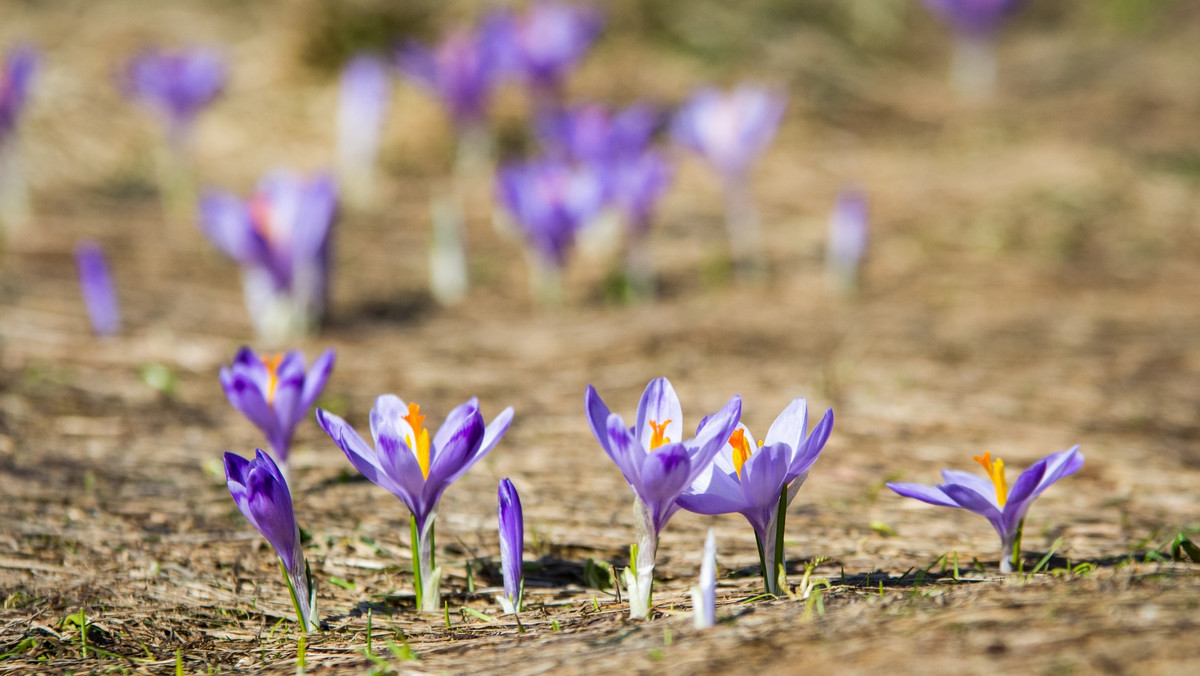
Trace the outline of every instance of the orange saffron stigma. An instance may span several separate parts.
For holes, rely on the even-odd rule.
[[[270,201],[262,196],[255,196],[250,200],[249,207],[252,227],[262,238],[269,243],[272,239],[271,217],[272,213]]]
[[[981,464],[984,468],[995,487],[998,505],[1004,506],[1006,502],[1008,489],[1004,471],[1004,465],[1002,460],[998,458],[992,460],[990,452],[984,452],[982,456],[976,456],[972,459]]]
[[[647,421],[652,430],[650,445],[650,450],[654,450],[663,445],[671,442],[671,439],[665,436],[666,427],[672,422],[669,418],[660,424],[652,420]]]
[[[749,458],[752,454],[750,442],[745,437],[745,430],[740,428],[733,432],[729,440],[729,442],[733,449],[732,459],[739,478],[741,478],[741,470],[743,465]]]
[[[423,428],[423,422],[426,416],[419,413],[419,405],[411,402],[408,406],[408,414],[402,417],[412,428],[414,436],[405,440],[415,455],[423,474],[424,478],[428,478],[430,466],[430,439],[428,431]]]
[[[268,405],[273,405],[273,401],[278,383],[278,369],[284,356],[281,352],[273,355],[264,355],[261,360],[268,373],[269,377],[266,397]]]

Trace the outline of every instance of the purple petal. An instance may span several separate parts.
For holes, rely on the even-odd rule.
[[[431,504],[435,504],[442,491],[451,483],[464,474],[480,457],[475,453],[479,448],[483,438],[485,427],[482,417],[476,409],[469,409],[466,417],[460,420],[447,420],[445,424],[452,429],[451,435],[444,445],[435,449],[431,448],[430,470],[424,494],[425,499]]]
[[[290,493],[281,473],[269,455],[257,449],[255,460],[240,462],[226,456],[225,463],[229,488],[239,509],[270,543],[289,570],[293,568],[300,553],[298,528],[294,516]]]
[[[790,483],[806,473],[819,456],[830,436],[833,428],[834,418],[832,409],[828,409],[825,414],[812,431],[811,435],[806,439],[801,447],[793,451],[786,482]]]
[[[764,445],[769,444],[784,443],[796,450],[804,440],[807,432],[807,403],[805,398],[796,398],[781,412],[773,422],[763,440]]]
[[[305,414],[320,395],[330,375],[335,363],[336,355],[333,348],[329,348],[316,359],[306,374],[301,399],[300,407]]]
[[[113,336],[119,331],[120,323],[118,304],[112,279],[104,253],[99,244],[91,241],[85,241],[77,245],[75,253],[83,299],[94,333],[101,336]]]
[[[734,395],[717,413],[705,419],[695,438],[687,443],[691,453],[691,461],[694,479],[704,469],[725,446],[739,422],[741,410],[741,395]]]
[[[741,512],[747,518],[758,533],[764,532],[778,508],[780,496],[786,483],[788,472],[790,450],[786,444],[780,443],[758,448],[742,466],[741,481],[744,503]]]
[[[679,443],[671,443],[663,446],[645,456],[641,469],[640,483],[636,485],[638,494],[653,518],[655,532],[660,532],[670,517],[678,508],[676,501],[688,484],[692,474],[691,461],[686,447]]]
[[[884,485],[901,496],[913,498],[933,505],[960,508],[962,506],[945,494],[940,488],[918,484],[897,482],[888,482]]]
[[[980,494],[971,488],[961,484],[946,484],[938,486],[945,494],[963,508],[987,518],[1002,536],[1005,535],[1003,514],[993,502],[985,496]]]
[[[653,436],[651,422],[665,427],[665,433],[660,441],[683,442],[682,408],[677,395],[669,380],[664,377],[660,377],[651,381],[647,386],[639,402],[635,432],[641,445],[648,450],[652,449],[651,441]]]
[[[620,415],[614,413],[609,416],[606,427],[607,443],[603,445],[609,456],[619,468],[628,483],[635,487],[640,486],[642,465],[647,452],[632,435]]]
[[[343,451],[353,466],[370,481],[396,494],[399,489],[383,472],[375,453],[350,425],[338,416],[318,408],[315,415],[319,425]]]
[[[379,428],[385,424],[392,424],[408,415],[408,407],[403,400],[393,394],[384,394],[376,397],[374,404],[369,415],[369,422],[372,435],[378,444]]]
[[[608,422],[611,412],[590,383],[585,390],[585,409],[590,429],[597,440],[608,454],[612,457],[612,452],[609,448],[609,438],[607,430]]]
[[[521,592],[523,548],[523,513],[519,496],[511,481],[506,478],[500,482],[498,492],[498,516],[502,567],[505,597],[515,603]]]

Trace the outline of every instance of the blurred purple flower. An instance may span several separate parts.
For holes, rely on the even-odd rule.
[[[631,618],[647,617],[658,539],[663,528],[680,506],[678,501],[683,492],[706,470],[738,424],[741,407],[741,397],[734,395],[720,411],[702,420],[694,438],[684,441],[681,405],[671,383],[665,378],[657,378],[648,384],[639,403],[635,427],[627,427],[620,415],[611,412],[590,384],[586,390],[585,408],[593,435],[621,471],[635,496],[634,512],[640,538],[631,561],[632,573],[625,578],[630,590]]]
[[[373,55],[362,54],[352,59],[343,70],[341,76],[337,124],[338,128],[338,163],[342,176],[349,181],[369,180],[378,152],[382,127],[389,108],[391,95],[391,80],[387,63]]]
[[[678,111],[673,123],[672,133],[676,142],[703,157],[727,180],[744,181],[752,163],[769,145],[782,118],[787,104],[783,97],[764,88],[748,85],[740,85],[728,94],[708,87],[699,91]]]
[[[827,269],[833,282],[846,292],[851,292],[856,289],[862,262],[866,254],[868,244],[869,226],[867,201],[864,194],[854,189],[844,189],[838,195],[830,218],[826,257]]]
[[[922,0],[923,4],[932,12],[957,32],[975,36],[988,36],[994,33],[1005,19],[1023,4],[1025,0]]]
[[[261,450],[256,450],[255,459],[249,460],[228,451],[223,457],[228,487],[235,503],[244,516],[267,540],[279,556],[293,599],[302,631],[317,630],[315,587],[302,551],[300,533],[294,514],[291,496],[286,480],[270,456]]]
[[[130,61],[125,71],[122,87],[126,95],[148,107],[165,125],[169,138],[178,141],[186,134],[198,112],[210,103],[221,93],[227,78],[227,69],[223,59],[212,49],[202,49],[170,51],[152,47],[144,50]]]
[[[219,375],[220,382],[230,404],[262,431],[282,472],[286,476],[289,451],[296,427],[308,413],[325,386],[335,361],[335,352],[331,347],[317,358],[306,372],[305,358],[300,351],[260,356],[248,347],[242,347],[237,353],[231,366],[222,366]]]
[[[378,396],[370,413],[370,426],[375,445],[373,449],[341,418],[318,407],[316,415],[320,426],[339,446],[353,465],[369,480],[390,492],[406,504],[411,514],[412,536],[418,603],[422,610],[436,610],[440,608],[438,584],[440,571],[434,568],[432,545],[433,528],[439,502],[444,491],[496,445],[511,423],[514,409],[506,408],[485,428],[475,397],[453,409],[431,440],[418,404],[407,404],[394,394]]]
[[[511,481],[506,478],[500,482],[498,492],[498,515],[504,594],[499,598],[503,611],[507,614],[515,614],[521,611],[523,592],[523,573],[522,569],[523,549],[523,513],[519,495]]]
[[[614,164],[609,171],[609,190],[612,202],[624,213],[631,227],[635,232],[642,233],[649,229],[654,209],[666,188],[670,185],[673,175],[672,168],[662,154],[654,150],[647,150],[639,156],[627,159]]]
[[[502,43],[506,49],[501,58],[507,69],[513,71],[529,83],[538,97],[558,97],[567,74],[584,56],[603,28],[604,22],[601,12],[591,5],[544,1],[533,3],[522,15],[516,16],[506,13],[494,13],[488,22],[504,39]]]
[[[327,293],[331,230],[337,214],[337,192],[333,181],[326,174],[307,179],[289,172],[276,172],[263,177],[250,200],[244,201],[230,194],[215,191],[203,196],[200,206],[200,226],[213,243],[242,266],[247,307],[260,336],[275,341],[311,330],[323,315]]]
[[[120,327],[120,318],[119,307],[114,286],[105,255],[99,244],[91,240],[82,242],[76,246],[75,255],[83,299],[94,333],[101,336],[111,336],[116,334]]]
[[[746,517],[755,532],[763,563],[763,575],[768,594],[782,595],[782,588],[778,573],[784,563],[782,555],[783,520],[786,516],[786,509],[807,477],[809,469],[817,459],[831,433],[834,419],[832,409],[828,410],[809,435],[807,428],[807,405],[805,399],[799,398],[792,401],[772,424],[763,443],[758,445],[744,424],[739,423],[710,466],[698,475],[680,498],[679,505],[692,512],[709,515],[737,512]]]
[[[486,25],[482,30],[460,29],[449,34],[432,50],[416,42],[407,42],[397,53],[396,62],[402,74],[438,98],[459,127],[481,125],[486,117],[487,106],[501,74],[501,48],[496,28]]]
[[[538,160],[520,164],[509,165],[500,169],[497,179],[498,198],[517,223],[534,251],[546,262],[560,268],[565,264],[567,254],[574,242],[578,230],[597,216],[605,205],[607,196],[603,173],[595,167],[585,164],[574,164],[551,160]]]
[[[17,122],[28,98],[29,89],[38,61],[38,55],[35,49],[30,46],[18,46],[8,51],[0,68],[0,143],[15,130]]]
[[[935,505],[962,508],[981,515],[988,519],[1001,538],[1003,553],[1000,565],[1002,573],[1011,573],[1020,556],[1020,535],[1026,513],[1034,499],[1052,484],[1080,469],[1085,461],[1077,446],[1052,454],[1040,460],[1020,474],[1010,490],[1006,481],[1003,461],[998,458],[993,460],[989,452],[972,458],[983,466],[988,475],[987,479],[962,471],[946,469],[941,473],[946,483],[931,487],[917,484],[890,482],[885,484],[896,493]]]

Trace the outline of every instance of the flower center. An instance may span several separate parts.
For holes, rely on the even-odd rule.
[[[650,450],[654,450],[663,445],[672,442],[670,438],[665,436],[666,428],[672,421],[668,419],[659,424],[652,420],[647,421],[652,430],[650,445]]]
[[[993,483],[996,491],[997,501],[1000,506],[1004,506],[1006,502],[1008,489],[1005,477],[1003,460],[997,458],[992,460],[990,452],[984,452],[982,456],[976,456],[972,459],[982,465]]]
[[[266,396],[266,400],[269,406],[273,404],[278,383],[278,369],[284,356],[281,352],[273,355],[264,355],[261,360],[268,373],[268,382]]]
[[[249,207],[252,227],[269,245],[274,240],[273,211],[269,200],[260,194],[251,198]]]
[[[410,424],[414,434],[406,438],[406,443],[416,456],[424,478],[428,479],[430,464],[430,438],[427,430],[423,428],[423,422],[426,416],[419,413],[419,405],[411,402],[408,406],[408,414],[402,417]]]
[[[732,457],[735,469],[739,479],[741,478],[741,470],[744,464],[752,454],[752,450],[750,441],[746,439],[744,429],[739,428],[734,431],[729,440],[729,442],[733,449]]]

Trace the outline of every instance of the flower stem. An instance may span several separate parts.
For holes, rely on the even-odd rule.
[[[774,564],[776,568],[775,578],[776,588],[776,595],[780,595],[786,582],[786,568],[784,546],[784,540],[786,513],[788,502],[789,487],[785,484],[781,489],[780,497],[776,515],[775,554]]]
[[[1023,529],[1024,519],[1020,519],[1015,536],[1011,543],[1006,543],[1005,550],[1002,554],[1001,569],[1001,573],[1011,573],[1020,566],[1021,558],[1020,554]]]

